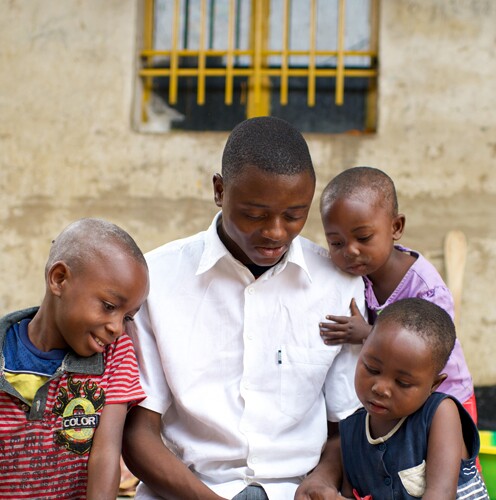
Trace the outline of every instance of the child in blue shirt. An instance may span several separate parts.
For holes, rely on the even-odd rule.
[[[479,438],[477,428],[467,412],[455,398],[435,391],[446,377],[442,371],[453,348],[456,338],[454,325],[450,317],[441,307],[423,299],[408,297],[386,307],[378,317],[362,348],[355,374],[355,389],[363,407],[340,423],[340,440],[344,472],[341,494],[345,497],[370,498],[377,500],[407,500],[419,498],[430,500],[462,498],[466,500],[490,500],[475,463],[479,448]]]

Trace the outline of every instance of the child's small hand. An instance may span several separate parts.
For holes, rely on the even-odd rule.
[[[372,328],[365,320],[356,304],[353,298],[350,305],[351,316],[337,316],[329,315],[325,317],[333,323],[319,323],[321,337],[326,345],[338,345],[346,343],[355,344],[361,344],[366,339]]]

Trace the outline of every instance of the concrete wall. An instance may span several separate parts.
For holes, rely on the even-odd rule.
[[[51,239],[70,221],[85,216],[98,216],[112,220],[129,231],[145,251],[170,240],[204,229],[216,211],[211,190],[211,175],[220,169],[220,156],[228,133],[203,133],[139,134],[131,127],[135,77],[135,58],[138,33],[138,3],[132,0],[13,0],[0,2],[0,230],[0,313],[40,302],[44,289],[43,269]],[[366,164],[384,169],[396,180],[402,210],[407,216],[407,230],[402,242],[426,254],[444,275],[443,240],[448,229],[464,230],[468,245],[459,332],[476,384],[496,384],[495,341],[496,309],[491,302],[496,295],[496,177],[493,173],[496,156],[496,58],[496,3],[490,0],[397,0],[381,2],[379,131],[375,135],[307,136],[318,174],[318,193],[329,179],[344,168]],[[324,244],[316,202],[303,234]]]

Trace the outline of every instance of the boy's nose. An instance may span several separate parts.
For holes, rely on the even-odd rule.
[[[117,338],[122,334],[123,330],[123,319],[121,322],[117,317],[116,319],[108,323],[107,324],[107,329],[112,336],[116,338]]]
[[[387,384],[383,381],[379,380],[374,383],[374,384],[372,388],[372,391],[377,395],[381,397],[387,398],[391,396],[391,392],[388,384]]]
[[[350,243],[346,245],[345,249],[345,253],[346,257],[354,257],[358,256],[360,252],[359,251],[358,246],[353,243]]]

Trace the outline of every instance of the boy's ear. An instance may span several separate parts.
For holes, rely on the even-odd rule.
[[[218,173],[216,173],[213,177],[214,200],[216,205],[219,207],[222,207],[224,189],[223,180],[222,176]]]
[[[437,376],[431,388],[431,393],[435,392],[441,384],[447,377],[447,374],[443,373]]]
[[[394,241],[398,241],[401,237],[404,231],[406,218],[405,220],[405,215],[400,213],[393,218],[392,228],[393,234],[393,239]]]
[[[47,284],[51,291],[54,296],[60,296],[66,282],[70,274],[70,271],[66,263],[62,261],[57,261],[52,265],[47,274]]]

